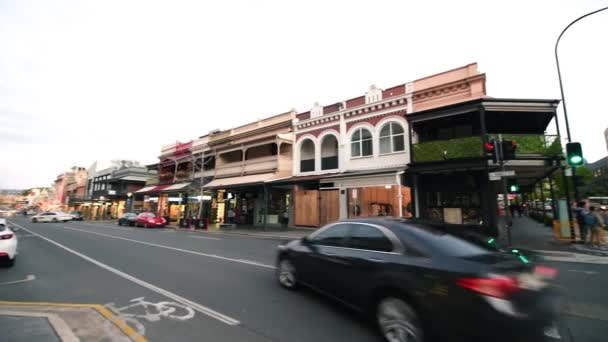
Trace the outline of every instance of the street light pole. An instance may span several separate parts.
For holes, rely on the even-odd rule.
[[[581,16],[576,19],[567,25],[562,31],[558,37],[556,41],[554,51],[557,68],[560,89],[563,106],[564,116],[568,143],[572,142],[567,111],[566,101],[564,92],[562,79],[560,66],[559,62],[558,51],[559,42],[566,31],[574,24],[584,18],[597,13],[608,9],[608,7],[604,7]],[[579,195],[577,186],[576,181],[576,169],[574,166],[572,169],[573,186],[574,185],[575,200],[578,204],[579,200]],[[563,180],[566,182],[566,179]]]

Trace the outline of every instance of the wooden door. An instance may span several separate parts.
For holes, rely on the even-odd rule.
[[[295,191],[295,199],[294,203],[295,209],[295,224],[299,226],[306,226],[319,227],[319,190],[301,190],[299,191]]]
[[[320,226],[339,220],[339,190],[320,190],[319,193],[319,211],[320,213],[319,222]]]

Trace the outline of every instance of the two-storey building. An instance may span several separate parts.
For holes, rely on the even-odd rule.
[[[445,105],[485,95],[484,75],[477,72],[476,63],[464,67],[385,89],[371,86],[364,95],[325,106],[315,104],[310,111],[298,114],[294,124],[294,178],[282,182],[294,184],[294,202],[293,225],[317,227],[329,222],[345,218],[385,216],[408,217],[412,215],[411,194],[410,188],[404,185],[404,171],[410,160],[410,128],[404,116],[412,112]]]
[[[291,198],[291,186],[270,186],[273,180],[292,177],[292,147],[293,143],[292,122],[296,114],[294,110],[231,129],[209,133],[208,138],[209,155],[205,157],[203,169],[204,179],[214,179],[202,184],[205,191],[212,191],[209,218],[213,223],[254,225],[279,225],[288,209]]]

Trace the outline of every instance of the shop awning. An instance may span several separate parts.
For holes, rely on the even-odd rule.
[[[148,180],[149,179],[148,177],[136,176],[124,176],[126,177],[119,178],[119,180],[130,181],[139,181],[144,182]]]
[[[264,173],[266,174],[249,175],[237,177],[224,178],[220,179],[216,179],[202,186],[206,189],[218,189],[227,187],[232,186],[261,184],[274,178],[279,176],[274,173]]]
[[[191,183],[177,183],[179,184],[174,184],[163,189],[162,192],[171,192],[175,191],[182,190],[188,187]]]
[[[171,185],[162,185],[160,186],[153,186],[145,187],[135,192],[138,193],[150,193],[159,192],[165,189]]]
[[[156,187],[157,186],[147,186],[149,187],[145,187],[136,191],[135,193],[144,193],[149,191]]]

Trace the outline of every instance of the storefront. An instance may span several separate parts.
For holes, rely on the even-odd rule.
[[[218,224],[233,224],[247,226],[281,225],[286,223],[291,201],[291,186],[276,186],[269,182],[276,178],[276,174],[262,174],[256,175],[222,179],[217,179],[206,185],[204,189],[212,189],[213,193],[210,211],[210,222]]]
[[[340,213],[339,218],[393,217],[412,217],[411,194],[410,188],[402,185],[403,175],[403,171],[399,170],[383,171],[384,172],[363,171],[353,172],[330,178],[323,179],[321,182],[321,188],[328,188],[332,187],[340,191],[340,195]]]

